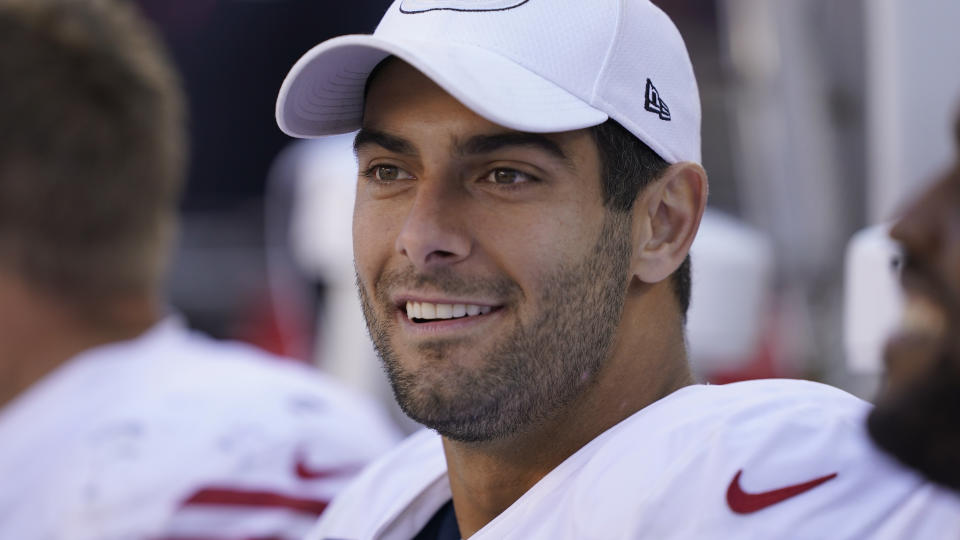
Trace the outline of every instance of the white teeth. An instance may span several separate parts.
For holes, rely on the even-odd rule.
[[[430,320],[440,320],[487,314],[492,311],[492,306],[483,306],[463,304],[437,304],[425,302],[419,302],[407,301],[406,308],[407,317],[411,319]]]

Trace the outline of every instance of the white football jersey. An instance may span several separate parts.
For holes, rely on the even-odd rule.
[[[871,445],[863,424],[870,405],[836,388],[806,381],[764,380],[717,386],[700,385],[683,388],[640,411],[600,435],[551,471],[512,505],[473,536],[471,540],[765,539],[851,540],[876,539],[960,539],[960,500],[893,462]],[[422,431],[370,467],[338,497],[308,539],[313,540],[410,540],[451,496],[440,437],[431,431]]]
[[[94,348],[74,357],[0,411],[0,540],[21,540],[302,539],[331,498],[369,461],[392,447],[398,439],[393,427],[374,406],[306,366],[278,359],[246,345],[215,341],[189,331],[176,319],[168,319],[135,340]]]

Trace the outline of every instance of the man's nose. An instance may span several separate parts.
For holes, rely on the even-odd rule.
[[[472,240],[468,233],[468,223],[461,203],[464,195],[458,192],[457,187],[441,182],[421,181],[411,207],[396,241],[396,250],[409,259],[421,271],[440,265],[457,263],[469,256],[472,246]]]

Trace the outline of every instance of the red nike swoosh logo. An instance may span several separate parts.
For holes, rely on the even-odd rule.
[[[740,478],[743,471],[739,470],[735,475],[728,488],[726,497],[731,510],[739,514],[746,514],[758,511],[810,490],[836,477],[837,472],[802,483],[760,493],[747,493],[740,487]]]
[[[355,474],[362,468],[360,465],[353,465],[337,468],[315,469],[311,468],[307,463],[304,456],[298,454],[295,465],[295,473],[297,477],[303,480],[317,480],[337,476]]]

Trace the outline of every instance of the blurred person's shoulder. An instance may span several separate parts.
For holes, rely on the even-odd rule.
[[[273,533],[292,524],[295,536],[310,526],[329,501],[366,463],[393,446],[399,437],[394,427],[377,406],[314,369],[291,360],[277,358],[248,345],[214,340],[189,330],[177,319],[170,317],[134,340],[97,347],[77,355],[0,413],[0,438],[21,441],[0,450],[0,471],[15,471],[25,488],[17,501],[8,490],[0,490],[0,517],[17,513],[26,516],[44,515],[51,526],[72,527],[77,538],[158,536],[172,523],[200,537],[231,522],[238,533],[256,532],[268,514],[286,513],[289,517]],[[262,522],[251,529],[241,525],[245,519]],[[8,524],[0,532],[24,530]],[[245,510],[243,519],[234,516],[239,508]]]
[[[737,538],[942,538],[944,533],[960,535],[960,502],[893,463],[869,444],[862,423],[871,405],[841,390],[814,382],[791,380],[762,380],[718,386],[696,385],[681,389],[642,410],[595,438],[547,475],[478,534],[476,538],[584,538],[588,537]],[[423,431],[371,467],[333,505],[310,540],[344,537],[392,538],[415,534],[450,497],[440,437]]]
[[[369,427],[370,437],[385,433],[392,435],[392,425],[375,404],[314,367],[295,360],[279,357],[244,343],[213,339],[189,329],[176,317],[170,317],[136,339],[90,350],[74,358],[67,369],[76,369],[77,385],[97,389],[97,394],[107,395],[117,403],[125,403],[124,408],[102,406],[100,410],[105,417],[142,415],[162,421],[189,418],[194,424],[205,422],[220,424],[241,423],[249,425],[258,420],[270,421],[263,429],[300,428],[308,424],[328,426],[327,435],[337,435],[338,429],[359,425]]]
[[[203,440],[221,449],[246,445],[278,446],[278,441],[288,444],[295,442],[304,448],[299,452],[311,452],[313,447],[323,447],[326,454],[336,454],[339,459],[361,465],[394,445],[399,437],[391,421],[375,403],[313,367],[294,360],[278,357],[250,345],[238,342],[217,340],[187,329],[177,319],[168,319],[140,338],[95,352],[90,360],[101,363],[100,368],[117,376],[109,383],[128,405],[126,411],[106,413],[106,417],[141,417],[155,424],[158,431]]]
[[[116,345],[96,353],[100,362],[112,362],[114,367],[129,363],[126,368],[138,384],[146,385],[161,393],[189,396],[199,400],[241,399],[248,401],[273,397],[291,399],[297,409],[333,412],[337,406],[345,406],[358,414],[369,412],[372,406],[367,399],[311,365],[295,360],[277,356],[245,343],[213,339],[201,333],[189,330],[175,317],[164,321],[148,333],[133,341]],[[141,378],[147,372],[154,378],[149,383]]]

